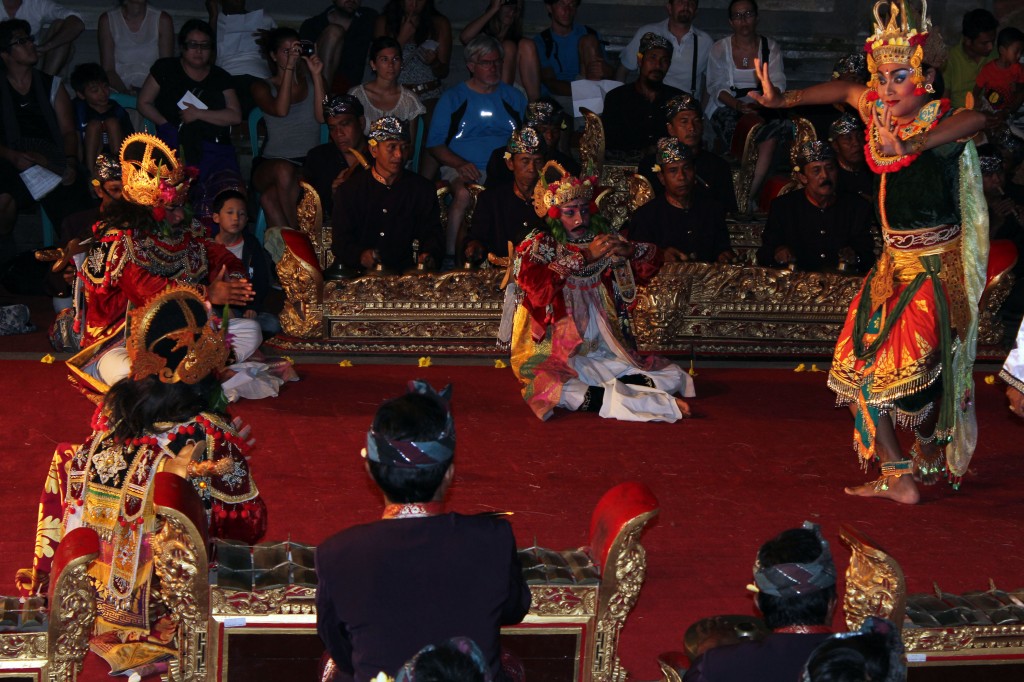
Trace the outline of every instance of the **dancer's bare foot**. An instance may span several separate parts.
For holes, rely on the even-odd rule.
[[[680,398],[674,398],[675,402],[679,409],[683,419],[690,418],[693,416],[690,408],[687,402]]]
[[[920,500],[920,494],[910,475],[885,477],[854,487],[848,487],[844,489],[845,493],[852,496],[873,497],[878,497],[905,504],[917,504]],[[885,481],[885,486],[881,485]]]

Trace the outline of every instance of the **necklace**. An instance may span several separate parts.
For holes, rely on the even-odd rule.
[[[865,132],[866,140],[865,149],[867,162],[872,171],[878,174],[897,171],[910,165],[919,157],[920,153],[905,154],[901,156],[895,155],[890,156],[883,153],[879,139],[876,118],[871,115],[870,124]],[[900,139],[905,141],[934,127],[950,108],[950,102],[946,99],[930,101],[920,108],[914,119],[905,124],[897,125],[895,132]]]
[[[438,515],[443,512],[444,506],[443,502],[426,502],[424,503],[404,503],[406,504],[395,503],[387,504],[382,515],[382,519],[414,518],[418,518]]]
[[[812,634],[831,633],[832,629],[828,626],[824,625],[793,625],[783,627],[775,628],[772,633],[791,634]]]
[[[749,68],[749,58],[747,57],[743,57],[742,60],[742,67],[745,68]]]

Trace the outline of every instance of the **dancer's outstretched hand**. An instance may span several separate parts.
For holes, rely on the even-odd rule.
[[[888,156],[903,156],[906,152],[906,144],[897,133],[897,123],[892,114],[891,109],[887,106],[873,108],[873,114],[875,128],[882,153]]]
[[[754,69],[760,83],[763,95],[753,90],[747,93],[751,99],[766,108],[781,108],[785,106],[784,99],[781,92],[771,81],[768,64],[755,57],[754,62]]]

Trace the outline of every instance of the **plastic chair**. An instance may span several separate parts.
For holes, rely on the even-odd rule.
[[[131,109],[138,112],[138,105],[137,96],[123,93],[111,92],[110,99],[126,109]],[[156,130],[155,124],[149,119],[143,116],[139,112],[139,115],[142,119],[144,132],[151,134],[155,134]]]
[[[253,161],[259,156],[261,147],[259,139],[258,129],[259,123],[264,117],[264,112],[258,108],[254,108],[250,113],[248,120],[249,134]],[[265,211],[259,203],[259,195],[253,188],[252,193],[253,197],[259,207],[256,223],[253,234],[259,241],[262,246],[264,239],[267,226]]]
[[[43,247],[57,245],[56,233],[52,221],[41,204],[40,205],[40,215],[42,226],[42,243]]]

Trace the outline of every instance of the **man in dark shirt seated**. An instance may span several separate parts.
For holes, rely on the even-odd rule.
[[[768,267],[782,267],[793,265],[800,270],[814,272],[839,271],[851,273],[867,270],[874,263],[874,244],[871,232],[871,209],[869,204],[855,195],[837,191],[838,169],[833,148],[822,140],[802,144],[797,156],[796,176],[805,188],[778,197],[772,202],[757,259],[760,265]]]
[[[677,139],[666,137],[659,140],[653,170],[665,188],[664,193],[636,210],[629,223],[628,234],[631,241],[650,242],[656,244],[661,251],[666,262],[694,261],[728,263],[736,258],[731,248],[723,208],[710,194],[697,191],[695,180],[695,166],[691,149]]]
[[[339,185],[361,166],[353,150],[366,157],[366,139],[363,132],[365,123],[363,106],[353,95],[328,95],[323,102],[323,111],[330,138],[328,142],[310,149],[303,164],[304,179],[313,186],[320,198],[324,216],[331,216],[333,212],[333,196]]]
[[[735,189],[730,164],[712,152],[703,148],[704,119],[700,102],[688,93],[683,93],[668,100],[663,109],[667,133],[670,137],[674,137],[690,149],[694,158],[697,187],[711,194],[723,207],[728,215],[737,213]],[[653,153],[641,160],[638,170],[651,183],[656,195],[664,193],[664,186],[651,169],[655,163]]]
[[[479,196],[467,238],[464,257],[473,262],[481,261],[489,252],[503,257],[508,252],[507,243],[518,245],[538,222],[533,203],[533,192],[539,176],[540,169],[545,162],[547,147],[543,138],[532,127],[525,127],[516,131],[509,140],[503,160],[513,175],[512,181],[485,191]]]
[[[578,175],[581,167],[573,158],[559,150],[559,144],[563,129],[567,126],[570,119],[552,100],[542,100],[528,104],[524,126],[534,128],[546,144],[545,161],[553,160],[559,163],[569,174]],[[488,162],[485,186],[490,189],[512,182],[514,174],[506,164],[505,156],[506,148],[499,147],[492,152]]]
[[[397,274],[416,265],[433,268],[443,253],[443,233],[436,191],[434,184],[417,174],[403,169],[411,145],[407,123],[395,117],[388,116],[373,122],[369,136],[369,149],[374,162],[369,171],[358,172],[340,186],[335,194],[332,250],[336,261],[324,274],[325,278],[334,279],[376,268]]]
[[[864,128],[859,118],[850,113],[845,113],[832,123],[829,130],[829,140],[836,154],[836,159],[839,167],[838,178],[839,191],[855,194],[866,201],[872,202],[874,175],[867,166],[864,149]]]
[[[479,646],[488,672],[487,679],[502,680],[499,638],[501,626],[520,622],[529,609],[531,599],[516,552],[516,542],[509,522],[499,515],[444,513],[444,496],[454,477],[455,428],[449,405],[450,387],[438,394],[423,381],[412,381],[408,394],[383,403],[376,413],[362,453],[368,473],[384,496],[383,519],[344,530],[320,544],[316,552],[317,592],[317,630],[344,679],[369,682],[381,671],[392,677],[420,648],[458,636],[469,637]]]
[[[668,39],[649,31],[641,39],[638,55],[639,75],[635,82],[622,85],[608,92],[605,98],[602,118],[605,134],[606,148],[610,151],[641,155],[650,151],[656,142],[663,134],[664,115],[663,106],[672,97],[682,94],[681,90],[664,84],[664,78],[671,63],[673,48]]]
[[[815,647],[828,638],[836,599],[836,571],[827,541],[823,538],[817,525],[805,521],[802,528],[787,530],[763,545],[758,552],[754,568],[755,603],[770,633],[762,640],[712,648],[696,659],[683,678],[684,682],[792,682],[798,679],[805,662]]]

